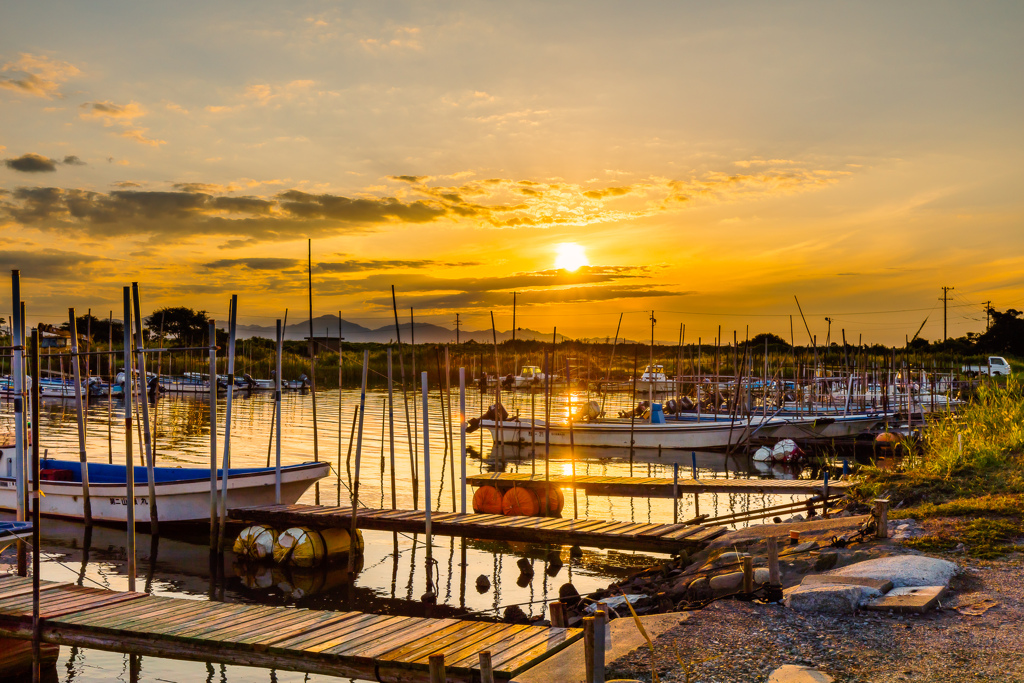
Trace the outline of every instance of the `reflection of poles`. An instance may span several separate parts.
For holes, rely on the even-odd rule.
[[[134,389],[134,375],[132,370],[131,343],[132,294],[130,288],[126,286],[123,290],[124,322],[124,359],[125,375],[123,397],[125,412],[126,464],[126,496],[125,500],[127,529],[128,590],[135,592],[136,571],[135,560],[135,521],[134,498],[134,466],[132,452],[132,396]],[[33,431],[38,427],[33,421]]]
[[[217,513],[217,432],[217,398],[218,388],[216,354],[216,323],[212,318],[209,322],[209,385],[210,393],[209,398],[210,406],[209,413],[210,435],[210,552],[215,552],[218,534]]]
[[[432,541],[431,518],[430,485],[429,421],[428,408],[428,381],[427,372],[423,371],[421,376],[423,431],[424,497],[425,504],[426,576],[426,595],[434,594],[432,567]]]
[[[227,387],[225,415],[225,425],[224,446],[222,462],[221,495],[220,502],[220,520],[219,524],[217,548],[223,548],[226,523],[228,482],[230,465],[230,447],[232,404],[234,384],[235,351],[236,333],[237,305],[237,295],[232,295],[230,303],[229,316],[229,340],[228,344]]]
[[[134,304],[134,320],[136,343],[137,364],[140,377],[139,392],[139,397],[142,410],[142,421],[148,480],[150,523],[151,533],[159,536],[157,503],[155,489],[155,464],[152,449],[149,413],[148,388],[148,380],[142,336],[142,325],[139,288],[137,282],[132,284]]]
[[[369,349],[364,350],[362,377],[362,384],[360,400],[359,420],[356,450],[356,463],[355,478],[351,490],[351,508],[350,549],[348,555],[348,570],[350,577],[354,574],[354,563],[356,552],[357,517],[359,481],[361,460],[361,453],[364,423],[366,392],[368,373]]]

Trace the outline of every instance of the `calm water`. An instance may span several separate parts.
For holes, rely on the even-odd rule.
[[[432,549],[439,604],[428,609],[419,601],[427,582],[424,537],[368,531],[361,571],[350,585],[344,570],[294,571],[244,566],[228,551],[221,566],[211,567],[204,531],[192,538],[176,536],[157,539],[137,533],[138,587],[154,594],[201,600],[216,600],[424,616],[456,616],[479,612],[497,616],[506,605],[519,604],[528,615],[542,614],[562,583],[570,581],[584,594],[656,561],[659,556],[631,552],[587,550],[582,558],[570,562],[567,547],[561,552],[564,565],[558,572],[546,565],[547,546],[434,537]],[[60,681],[297,681],[337,680],[328,677],[143,657],[136,671],[125,655],[63,647],[56,673]],[[44,519],[42,532],[44,559],[42,578],[127,590],[125,535],[123,530],[96,527],[88,537],[82,525]],[[350,478],[355,477],[355,445],[349,461],[349,436],[360,397],[358,391],[317,392],[316,444],[320,460],[332,462],[332,474],[319,484],[319,499],[324,504],[348,503]],[[209,467],[209,403],[188,397],[163,396],[153,410],[157,464]],[[359,478],[361,503],[371,507],[390,507],[392,494],[386,391],[367,392]],[[266,466],[274,404],[270,393],[235,394],[231,431],[231,466]],[[673,462],[689,473],[690,453],[637,451],[631,462],[628,451],[575,449],[576,473],[612,476],[672,476]],[[455,464],[445,448],[441,398],[436,390],[429,398],[429,437],[432,480],[429,493],[434,510],[451,511],[459,500],[458,421],[455,426]],[[89,406],[86,429],[89,460],[124,463],[124,416],[121,402],[96,401]],[[544,471],[543,448],[494,448],[487,433],[470,435],[467,473]],[[313,401],[309,394],[290,393],[283,396],[283,464],[314,460]],[[671,522],[672,501],[591,496],[578,493],[578,516],[645,522]],[[79,457],[74,402],[50,399],[41,405],[40,445],[52,457],[71,459]],[[401,392],[395,392],[395,494],[398,507],[413,507],[409,438]],[[715,514],[787,502],[791,497],[705,494],[700,499],[701,512]],[[697,453],[701,477],[756,475],[745,456]],[[548,463],[551,473],[571,473],[572,458],[568,448],[553,448]],[[410,417],[416,412],[418,453],[423,449],[421,396],[409,392]],[[532,403],[528,393],[505,398],[511,412],[530,417]],[[218,460],[223,456],[225,399],[218,404]],[[481,396],[475,391],[468,394],[467,415],[480,414]],[[520,577],[517,561],[526,556],[535,568],[533,578]],[[11,420],[11,405],[0,404],[0,438]],[[0,554],[0,571],[14,571],[13,550]],[[680,518],[693,517],[693,497],[680,501]],[[482,593],[475,588],[478,575],[487,575],[492,587]],[[553,417],[565,413],[565,397],[552,404]],[[567,490],[565,515],[573,515],[572,492]],[[318,494],[312,488],[300,502],[314,503]],[[538,418],[543,414],[543,397],[533,399]],[[626,399],[608,402],[609,413]],[[458,416],[458,393],[450,401]],[[422,506],[423,464],[419,464]]]

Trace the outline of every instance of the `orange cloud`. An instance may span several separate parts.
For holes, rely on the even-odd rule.
[[[81,71],[72,64],[42,56],[22,53],[17,61],[4,64],[0,71],[20,73],[20,77],[0,79],[0,87],[46,99],[63,98],[59,90],[60,86],[72,77],[79,75]]]

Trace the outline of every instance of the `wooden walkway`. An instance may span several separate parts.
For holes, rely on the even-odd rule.
[[[780,479],[717,479],[711,478],[695,479],[688,477],[678,479],[678,494],[707,493],[792,494],[814,495],[823,493],[824,482],[820,480]],[[576,475],[576,488],[595,495],[660,498],[673,498],[674,487],[672,478],[613,477]],[[544,486],[545,476],[520,473],[488,473],[467,476],[467,483],[476,486],[495,484],[504,487],[510,487],[514,485],[535,487]],[[572,477],[568,475],[551,475],[547,481],[560,488],[572,488]],[[842,493],[854,485],[851,481],[829,481],[829,494]]]
[[[479,681],[478,652],[490,649],[495,677],[506,681],[582,637],[582,630],[450,619],[437,619],[314,610],[156,597],[134,592],[117,592],[46,581],[41,583],[42,638],[44,642],[150,656],[255,666],[395,683],[428,682],[428,655],[444,653],[448,681]],[[32,638],[32,579],[0,574],[0,637]]]
[[[436,512],[431,515],[432,534],[446,536],[462,536],[477,539],[529,542],[670,553],[683,549],[692,550],[728,531],[724,526],[701,526],[690,524],[654,524],[582,519],[449,513]],[[229,509],[228,514],[234,520],[272,524],[282,529],[290,526],[347,527],[351,524],[351,508],[302,505],[269,505]],[[357,521],[359,529],[412,533],[425,533],[425,514],[423,510],[360,509]]]

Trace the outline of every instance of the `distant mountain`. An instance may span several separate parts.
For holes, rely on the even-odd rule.
[[[415,333],[415,343],[455,343],[456,331],[430,323],[400,323],[401,338],[403,343],[410,343]],[[341,334],[348,342],[387,343],[396,339],[394,324],[373,329],[341,319]],[[339,333],[339,321],[336,316],[324,315],[312,319],[314,336],[337,338]],[[261,337],[271,339],[276,338],[276,326],[238,325],[237,332],[239,338]],[[300,322],[289,323],[285,330],[285,339],[300,341],[309,337],[309,319]],[[464,330],[459,331],[459,340],[463,342],[471,340],[481,343],[493,342],[492,330]],[[529,329],[518,328],[516,332],[516,339],[529,340],[550,340],[550,335]],[[512,331],[497,331],[497,340],[501,342],[512,338]],[[564,335],[558,335],[558,341],[565,340]]]

